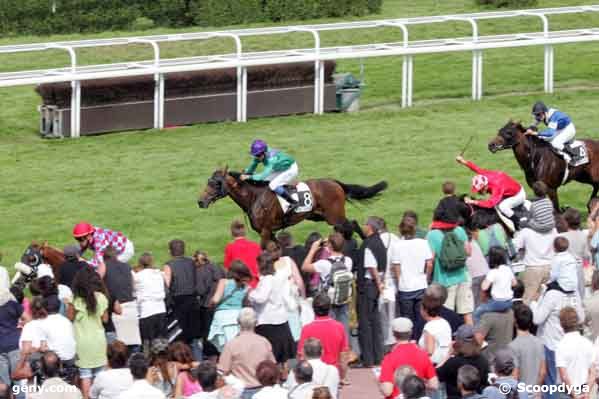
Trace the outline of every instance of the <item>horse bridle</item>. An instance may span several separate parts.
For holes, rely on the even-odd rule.
[[[23,263],[27,264],[27,265],[35,268],[36,267],[43,263],[43,256],[41,250],[42,249],[35,249],[31,246],[26,249],[26,250],[22,256],[21,261]],[[32,261],[29,260],[32,259]]]
[[[216,194],[211,200],[211,203],[219,199],[226,197],[228,193],[225,182],[225,176],[213,176],[209,178],[208,182],[208,186],[215,190]]]

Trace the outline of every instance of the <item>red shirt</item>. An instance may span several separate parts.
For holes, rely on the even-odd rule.
[[[517,195],[521,191],[522,187],[515,179],[503,172],[497,171],[486,170],[479,167],[472,162],[468,161],[465,165],[476,173],[487,177],[488,181],[488,189],[492,196],[486,200],[481,200],[476,202],[477,205],[484,208],[492,208],[499,204],[503,199]]]
[[[324,363],[339,367],[340,353],[349,351],[349,344],[344,325],[328,316],[317,317],[313,322],[306,325],[302,328],[301,335],[298,344],[298,354],[301,354],[303,359],[303,348],[305,340],[309,338],[315,338],[320,341],[323,351],[321,359]]]
[[[256,288],[258,281],[258,271],[257,258],[261,252],[261,248],[258,244],[243,237],[238,237],[232,242],[227,244],[225,248],[224,259],[224,267],[228,270],[231,264],[234,260],[241,260],[248,268],[252,275],[252,280],[249,285],[253,288]]]
[[[381,373],[379,378],[379,382],[383,382],[394,383],[394,375],[397,369],[404,365],[408,365],[415,369],[416,375],[426,381],[436,376],[436,371],[427,353],[423,350],[413,343],[405,343],[401,344],[397,344],[392,351],[384,357],[381,366]],[[394,384],[394,389],[392,395],[386,398],[395,398],[399,393],[398,389]]]

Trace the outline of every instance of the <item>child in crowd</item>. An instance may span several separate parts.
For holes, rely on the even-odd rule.
[[[556,221],[555,221],[553,205],[547,194],[548,189],[545,183],[541,181],[536,181],[532,187],[534,192],[537,197],[531,201],[530,215],[528,221],[524,223],[523,227],[528,227],[539,233],[548,233],[556,227]]]
[[[577,289],[578,285],[577,260],[573,255],[568,252],[569,242],[567,238],[560,236],[554,239],[554,247],[555,255],[551,262],[551,269],[550,278],[547,287],[548,290],[555,289],[559,290],[567,294],[571,294]]]
[[[512,307],[513,292],[512,287],[516,286],[517,282],[515,277],[510,267],[506,265],[507,261],[507,253],[505,249],[498,247],[492,247],[489,251],[489,264],[490,270],[481,284],[482,291],[486,291],[490,289],[490,297],[487,302],[480,305],[475,311],[473,315],[475,323],[478,323],[484,313],[493,312],[503,312]]]

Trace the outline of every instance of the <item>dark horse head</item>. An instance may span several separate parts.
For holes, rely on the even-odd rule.
[[[510,120],[507,124],[500,129],[495,137],[489,142],[488,147],[489,151],[495,153],[502,150],[511,149],[515,147],[520,141],[524,137],[524,133],[526,130],[519,121],[514,121]]]
[[[200,196],[198,200],[198,206],[201,208],[208,208],[210,204],[229,195],[228,192],[226,183],[226,179],[228,175],[228,168],[226,167],[223,169],[216,170],[208,180],[207,185],[203,192]]]
[[[33,241],[25,250],[21,257],[21,263],[29,266],[33,268],[36,268],[43,262],[42,247],[41,245]]]
[[[458,210],[460,214],[464,227],[470,230],[476,230],[483,229],[501,221],[494,208],[484,208],[471,204],[465,204],[464,199],[467,195],[465,194],[460,196],[460,199],[463,204]]]

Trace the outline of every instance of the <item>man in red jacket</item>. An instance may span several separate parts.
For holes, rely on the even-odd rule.
[[[228,270],[231,263],[235,260],[241,260],[248,268],[252,275],[252,279],[250,282],[250,287],[255,288],[258,282],[258,272],[257,257],[262,252],[260,245],[246,238],[246,232],[244,224],[240,221],[236,220],[231,223],[231,231],[234,241],[226,245],[224,253],[224,267]]]
[[[466,203],[473,204],[485,208],[492,208],[497,207],[502,213],[513,221],[516,227],[520,223],[514,216],[513,209],[523,204],[526,200],[526,194],[523,188],[515,179],[503,172],[482,169],[470,161],[465,160],[462,156],[457,156],[455,161],[466,166],[477,174],[472,178],[472,192],[482,194],[490,194],[490,198],[483,200],[475,200],[468,198],[464,199]]]

